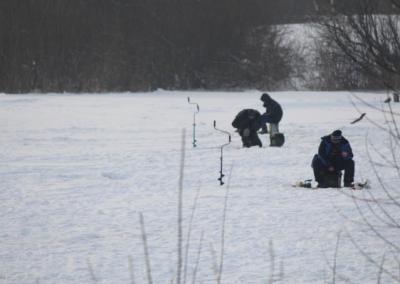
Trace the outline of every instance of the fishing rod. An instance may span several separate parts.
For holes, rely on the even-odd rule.
[[[190,97],[187,97],[188,103],[194,105],[196,105],[196,109],[193,114],[193,143],[192,141],[193,147],[195,147],[197,146],[196,143],[197,142],[196,137],[196,130],[195,132],[196,126],[196,115],[199,113],[200,109],[198,104],[190,101]]]
[[[220,176],[218,179],[220,182],[221,187],[224,184],[223,179],[223,178],[225,175],[223,173],[223,148],[231,143],[231,134],[227,131],[222,130],[217,128],[216,126],[216,122],[214,119],[214,129],[218,131],[227,135],[228,135],[228,142],[220,146]]]

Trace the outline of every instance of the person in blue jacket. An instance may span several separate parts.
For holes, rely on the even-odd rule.
[[[267,128],[266,123],[272,123],[277,124],[281,121],[283,114],[282,108],[280,104],[276,101],[271,98],[268,93],[263,93],[260,99],[263,103],[263,105],[266,109],[265,113],[261,115],[260,119],[260,123],[262,126],[262,130],[258,133],[263,134],[268,133],[268,129]]]
[[[326,172],[337,173],[344,170],[344,186],[348,187],[352,186],[354,179],[355,164],[353,160],[353,156],[352,149],[348,140],[342,136],[342,132],[339,130],[335,130],[329,135],[322,137],[318,152],[314,157],[312,163],[315,179],[319,187],[324,187],[324,173]]]

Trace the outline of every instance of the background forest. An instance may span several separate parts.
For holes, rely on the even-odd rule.
[[[356,78],[357,84],[349,84],[342,79],[349,77],[348,64],[343,64],[344,69],[331,69],[332,63],[339,56],[325,48],[327,41],[313,42],[312,46],[300,46],[289,38],[288,24],[318,22],[333,4],[352,14],[357,10],[357,1],[307,0],[162,0],[82,0],[76,1],[54,0],[28,0],[24,1],[4,0],[0,4],[0,91],[13,93],[36,92],[97,92],[120,91],[148,91],[160,88],[185,90],[194,89],[224,90],[250,88],[274,90],[306,88],[310,89],[375,88],[374,84]],[[389,1],[379,1],[379,12],[391,13],[394,9]],[[304,33],[303,38],[311,36]]]

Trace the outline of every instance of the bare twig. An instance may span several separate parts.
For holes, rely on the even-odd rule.
[[[212,269],[216,278],[215,278],[217,281],[218,277],[218,263],[217,256],[216,252],[212,243],[210,241],[209,246],[210,252],[212,260],[211,262],[212,266]]]
[[[94,272],[94,271],[93,267],[89,258],[87,259],[87,263],[91,279],[95,284],[98,283],[98,280]]]
[[[283,281],[284,277],[284,263],[282,259],[280,262],[279,273],[279,277],[278,281]]]
[[[377,282],[379,284],[380,284],[382,279],[380,278],[382,278],[383,270],[385,259],[385,252],[382,257],[382,258],[379,269],[378,273]]]
[[[204,233],[202,230],[198,247],[197,256],[195,264],[193,271],[192,280],[192,284],[195,284],[196,282],[197,273],[200,261],[201,251],[202,253],[202,246]]]
[[[348,236],[352,244],[354,245],[361,255],[362,255],[371,263],[379,269],[381,267],[380,263],[379,263],[361,248],[356,240],[352,237],[350,233],[347,232],[347,236]],[[381,268],[383,274],[383,272],[391,278],[396,281],[399,281],[400,279],[395,275],[383,267]]]
[[[379,231],[377,229],[369,220],[365,215],[361,208],[356,199],[353,199],[354,202],[356,206],[357,210],[362,218],[364,222],[368,227],[376,236],[387,244],[389,245],[398,252],[400,252],[400,248],[398,245],[391,241],[387,238]]]
[[[196,195],[193,203],[192,210],[189,223],[189,227],[188,229],[186,242],[185,249],[184,265],[183,270],[183,283],[186,283],[187,274],[188,260],[189,251],[191,238],[192,226],[193,221],[196,209],[199,196],[200,190],[201,187],[199,186],[196,192]]]
[[[145,232],[145,227],[144,218],[142,213],[139,213],[139,217],[140,221],[142,238],[144,250],[145,259],[146,267],[147,280],[149,284],[153,284],[152,277],[150,261],[150,258],[148,248],[146,230]]]
[[[129,270],[130,282],[131,284],[135,284],[135,280],[134,267],[133,260],[132,256],[128,256],[128,264]]]
[[[396,206],[400,207],[400,203],[397,200],[387,188],[381,176],[376,168],[376,166],[372,163],[371,165],[375,175],[377,178],[381,187],[384,191],[387,196]],[[372,158],[369,151],[368,145],[367,143],[366,148],[367,154],[370,161],[372,161]]]
[[[177,284],[181,284],[182,268],[182,247],[183,239],[182,218],[183,196],[183,186],[185,155],[185,137],[186,131],[184,128],[182,132],[181,157],[180,162],[179,185],[178,190],[178,209],[177,216],[178,214],[177,223],[178,230],[177,235],[177,272],[176,270],[177,276]]]
[[[335,278],[336,280],[339,279],[347,283],[352,283],[356,284],[350,278],[338,272],[336,268],[334,268],[334,264],[331,264],[331,259],[330,255],[329,258],[326,251],[323,251],[323,253],[324,259],[326,264],[330,270],[331,271],[335,271]],[[327,273],[324,269],[324,279],[326,280],[327,278]],[[326,282],[328,281],[324,281]],[[336,255],[336,252],[335,253]]]
[[[337,236],[337,240],[335,248],[333,263],[332,272],[332,283],[335,284],[336,282],[336,276],[337,262],[339,247],[341,232],[342,231],[339,231]]]
[[[220,258],[220,261],[218,270],[218,274],[217,283],[220,284],[222,280],[223,266],[224,262],[225,244],[225,227],[227,211],[228,200],[230,188],[231,176],[232,178],[233,165],[232,165],[229,172],[228,181],[225,197],[224,204],[222,221],[221,236]]]
[[[274,249],[273,242],[271,239],[269,242],[269,247],[270,265],[270,272],[268,282],[268,284],[272,284],[274,282],[275,264],[275,254]]]

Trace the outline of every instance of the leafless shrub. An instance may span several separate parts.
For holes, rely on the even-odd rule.
[[[383,279],[390,279],[390,281],[400,282],[400,276],[396,271],[396,264],[400,255],[400,244],[397,237],[400,232],[400,221],[398,213],[400,209],[400,157],[399,155],[400,139],[398,123],[400,115],[394,111],[390,101],[386,100],[379,105],[374,105],[355,94],[352,101],[355,108],[361,113],[366,111],[371,114],[376,111],[382,115],[382,121],[370,118],[366,116],[368,122],[375,126],[376,131],[380,134],[381,139],[377,144],[376,139],[372,139],[367,135],[365,139],[366,155],[373,173],[377,182],[371,189],[365,189],[361,195],[351,192],[341,191],[353,200],[356,209],[359,214],[361,220],[356,223],[368,230],[368,235],[376,241],[383,244],[382,249],[383,253],[380,259],[367,248],[362,246],[354,235],[350,232],[346,230],[345,235],[350,242],[363,257],[373,266],[377,269],[377,282],[382,284]],[[335,253],[335,261],[332,269],[336,270],[336,261],[337,253]],[[335,275],[346,277],[335,272]]]
[[[353,12],[343,9],[339,6],[334,6],[333,13],[325,13],[318,24],[323,40],[328,46],[327,50],[323,50],[326,45],[320,48],[321,59],[326,61],[327,64],[334,63],[331,70],[326,68],[321,70],[326,70],[337,78],[339,83],[343,78],[341,89],[368,88],[383,88],[391,90],[399,89],[400,83],[400,24],[399,9],[392,14],[379,14],[379,2],[371,0],[357,0],[355,3],[355,11]],[[394,7],[398,7],[397,0],[384,0],[383,2],[391,1]],[[332,60],[334,56],[337,56],[336,64]],[[346,81],[345,75],[349,77]]]
[[[400,283],[400,277],[393,265],[395,259],[399,259],[400,251],[400,244],[397,238],[392,237],[394,232],[400,233],[400,222],[398,213],[400,208],[400,163],[399,148],[400,144],[399,115],[394,109],[390,99],[384,98],[381,103],[371,103],[359,96],[354,94],[352,98],[353,105],[360,114],[367,113],[366,120],[376,127],[376,131],[381,133],[379,143],[366,137],[366,154],[378,184],[370,190],[365,190],[363,196],[345,193],[353,200],[361,219],[360,224],[368,231],[372,238],[384,244],[383,253],[380,259],[360,244],[352,233],[345,231],[346,236],[361,255],[377,269],[377,282],[381,283],[386,278]],[[388,90],[388,93],[399,89],[400,85],[400,19],[398,15],[399,9],[391,14],[382,15],[377,13],[378,9],[376,1],[368,0],[359,0],[355,12],[350,13],[336,5],[319,25],[321,32],[332,48],[327,50],[340,55],[338,71],[347,76],[363,87]],[[336,265],[337,247],[333,268],[333,281],[339,276]],[[382,114],[382,121],[370,118],[369,114],[376,112]],[[384,0],[392,4],[393,9],[399,8],[399,0]],[[350,86],[345,84],[345,89],[351,89],[355,86],[350,82]],[[392,231],[392,235],[387,233]],[[347,70],[351,71],[350,75]]]

